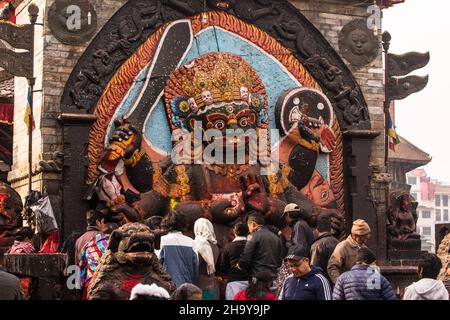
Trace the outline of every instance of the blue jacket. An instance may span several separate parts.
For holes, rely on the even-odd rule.
[[[193,249],[194,240],[184,235],[180,232],[171,232],[161,238],[161,244],[160,261],[167,273],[169,273],[173,281],[176,285],[178,287],[185,283],[195,283],[198,275],[199,262],[197,254]]]
[[[321,267],[311,266],[311,272],[301,277],[297,278],[292,275],[286,279],[280,294],[280,300],[332,300],[332,293],[329,281],[323,276]]]
[[[380,274],[378,270],[371,268],[367,265],[360,264],[356,264],[351,270],[342,274],[338,279],[335,285],[333,293],[333,300],[398,300],[388,280]]]

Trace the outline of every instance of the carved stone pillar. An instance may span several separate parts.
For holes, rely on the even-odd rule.
[[[96,119],[94,115],[62,113],[59,119],[63,123],[64,133],[64,156],[63,179],[63,192],[64,196],[63,207],[64,214],[62,222],[62,235],[64,239],[72,232],[77,231],[83,231],[86,225],[85,218],[85,213],[88,209],[88,203],[83,199],[86,192],[86,171],[88,163],[87,156],[87,143],[89,139],[89,132],[91,125]]]
[[[373,195],[371,191],[370,181],[373,173],[369,165],[371,150],[371,142],[381,133],[371,130],[349,130],[344,132],[344,137],[346,141],[347,154],[348,156],[346,165],[348,189],[346,203],[348,208],[346,208],[347,215],[346,219],[347,223],[347,233],[350,234],[353,220],[364,219],[370,226],[372,230],[372,235],[367,245],[374,250],[380,257],[386,255],[385,250],[382,253],[378,246],[381,240],[385,242],[385,237],[379,234],[380,228]]]

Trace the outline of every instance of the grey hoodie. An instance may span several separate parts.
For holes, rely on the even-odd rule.
[[[404,300],[449,300],[449,294],[442,281],[429,278],[424,278],[417,282],[415,282],[406,288],[404,296]]]

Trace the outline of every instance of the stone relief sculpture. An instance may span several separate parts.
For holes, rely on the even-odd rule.
[[[417,219],[418,219],[416,211],[418,203],[407,193],[403,193],[399,195],[393,194],[391,197],[391,208],[387,211],[388,221],[388,242],[390,249],[403,250],[413,249],[414,250],[420,250],[421,243],[420,236],[416,231]]]
[[[339,35],[339,44],[340,52],[345,59],[352,65],[356,67],[362,67],[372,62],[376,57],[379,51],[380,44],[377,38],[367,26],[367,22],[364,20],[354,20],[344,26]]]

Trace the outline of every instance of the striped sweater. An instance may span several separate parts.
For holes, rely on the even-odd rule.
[[[101,258],[106,251],[108,247],[108,241],[109,235],[99,233],[92,238],[92,240],[86,243],[83,248],[79,263],[81,280],[81,285],[84,286],[88,280],[92,278]]]

